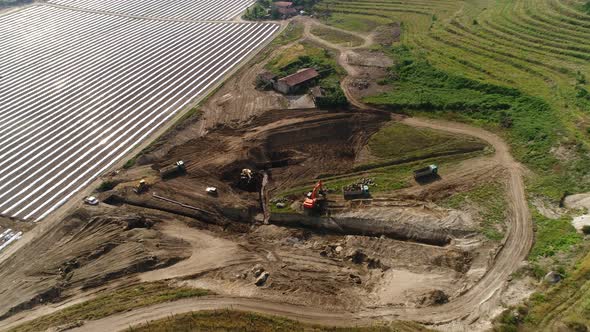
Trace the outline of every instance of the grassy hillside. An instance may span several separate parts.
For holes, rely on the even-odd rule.
[[[366,98],[366,102],[399,112],[470,122],[490,129],[504,136],[510,142],[515,156],[528,167],[527,188],[531,202],[537,199],[557,205],[564,196],[570,193],[590,191],[590,53],[590,1],[584,0],[354,0],[348,1],[324,0],[316,8],[326,23],[345,29],[368,33],[381,25],[400,21],[403,31],[400,43],[383,48],[397,61],[387,83],[395,87],[392,92]],[[588,300],[590,256],[584,255],[586,245],[570,224],[570,214],[554,219],[544,216],[531,204],[536,233],[535,244],[529,256],[535,276],[542,277],[549,267],[561,267],[565,280],[557,286],[545,286],[522,308],[499,317],[498,330],[512,331],[517,327],[523,330],[582,330],[584,324],[588,326],[590,314]],[[578,263],[569,264],[577,256]]]
[[[588,2],[577,0],[517,0],[425,1],[363,0],[346,1],[324,0],[315,8],[325,14],[323,20],[332,25],[351,30],[370,31],[380,24],[402,22],[402,43],[417,63],[401,63],[402,67],[408,70],[399,82],[402,86],[393,93],[370,101],[381,104],[388,104],[398,111],[405,108],[434,116],[443,111],[454,111],[452,115],[492,127],[504,128],[516,149],[518,157],[529,164],[538,176],[530,178],[530,188],[547,196],[557,202],[566,191],[590,191],[590,178],[583,176],[590,162],[586,156],[590,142],[590,99],[588,80],[590,76],[590,16],[585,10]],[[578,157],[564,160],[550,152],[562,147]],[[490,86],[511,88],[515,90],[489,91]],[[483,82],[487,84],[475,86],[472,82]],[[401,47],[391,56],[398,57]]]

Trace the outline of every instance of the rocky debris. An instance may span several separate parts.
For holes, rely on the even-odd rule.
[[[400,41],[401,35],[402,34],[401,25],[398,21],[387,25],[380,26],[374,30],[374,38],[375,42],[382,45],[387,46],[391,45],[392,43]]]
[[[125,226],[125,230],[128,230],[136,228],[151,228],[153,225],[153,223],[145,218],[144,216],[136,216],[138,217],[134,217],[127,219],[126,218],[127,226]]]
[[[354,263],[355,264],[362,264],[367,260],[367,256],[361,249],[355,248],[357,249],[350,249],[347,253],[345,257],[348,260]]]
[[[371,178],[363,178],[356,182],[343,187],[343,191],[352,191],[361,190],[363,186],[374,186],[376,185],[373,179]]]
[[[283,197],[278,197],[270,199],[270,203],[287,203],[291,201],[287,198]]]
[[[251,270],[252,274],[253,272],[254,277],[258,278],[265,270],[263,266],[260,264],[256,264]]]
[[[544,281],[550,284],[555,284],[561,281],[562,279],[562,277],[558,272],[554,271],[549,271],[544,277]]]
[[[447,303],[449,300],[448,295],[441,290],[436,289],[438,290],[432,290],[421,296],[418,302],[422,305],[427,306],[437,305],[441,305]]]
[[[471,266],[472,258],[469,252],[457,249],[452,249],[447,251],[443,254],[439,256],[434,257],[432,264],[437,266],[450,268],[458,272],[463,273],[467,272]]]
[[[354,282],[356,284],[361,284],[362,282],[361,277],[355,274],[349,274],[349,276],[350,280]]]
[[[266,282],[270,275],[269,272],[262,272],[257,278],[255,282],[255,285],[261,287],[259,286],[263,286]]]
[[[67,261],[61,265],[58,269],[58,271],[61,277],[64,277],[75,269],[80,267],[78,260],[74,258],[73,260]]]
[[[355,88],[359,90],[364,90],[369,88],[370,84],[371,84],[369,80],[361,78],[359,78],[350,82],[349,86]]]
[[[565,196],[563,199],[563,206],[570,209],[590,209],[590,193],[580,193],[582,194],[577,194]]]
[[[370,269],[380,269],[383,271],[384,271],[390,268],[389,267],[384,265],[381,261],[380,259],[372,258],[368,258],[367,261],[367,267]]]
[[[320,254],[322,257],[326,257],[335,258],[340,257],[344,249],[341,243],[336,243],[334,244],[330,244],[326,246],[325,246],[324,250],[321,251]]]

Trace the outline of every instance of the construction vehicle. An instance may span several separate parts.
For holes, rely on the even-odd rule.
[[[438,173],[438,166],[434,164],[429,165],[429,166],[415,170],[413,173],[414,173],[414,178],[417,180],[428,177],[436,176]]]
[[[344,188],[343,189],[343,195],[346,200],[359,199],[368,198],[371,196],[369,188],[369,186],[364,184],[354,184],[356,185],[351,185]]]
[[[141,179],[135,187],[134,185],[133,191],[138,195],[148,191],[149,190],[149,186],[146,181],[142,179],[142,181]]]
[[[171,178],[185,173],[186,172],[186,168],[184,163],[181,159],[175,163],[171,165],[167,166],[164,167],[159,170],[161,178]]]
[[[259,191],[262,183],[262,176],[259,172],[255,172],[247,168],[241,170],[239,182],[238,187],[245,191],[254,192]]]
[[[218,194],[218,189],[216,187],[210,186],[208,187],[206,187],[206,193],[211,196],[217,196]]]
[[[322,181],[319,181],[315,186],[312,191],[307,194],[303,204],[304,211],[309,212],[317,212],[321,213],[325,206],[326,199]]]

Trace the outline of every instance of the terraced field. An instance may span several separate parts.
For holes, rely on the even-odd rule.
[[[529,94],[543,97],[555,107],[571,129],[581,129],[585,132],[589,122],[587,101],[577,100],[574,85],[578,82],[587,87],[583,76],[590,77],[590,15],[583,10],[584,0],[478,0],[474,1],[380,0],[336,1],[326,0],[318,8],[328,8],[333,14],[327,21],[332,25],[353,29],[359,25],[371,27],[378,23],[403,22],[403,42],[422,52],[437,68],[497,84],[514,86]]]
[[[252,0],[246,0],[219,2],[210,0],[206,1],[193,0],[189,1],[178,0],[170,1],[161,1],[153,0],[143,1],[139,0],[125,1],[109,0],[105,1],[93,0],[50,0],[49,3],[64,6],[88,10],[105,12],[137,16],[180,19],[201,20],[228,20],[237,16],[255,2]]]
[[[382,49],[398,60],[395,77],[388,81],[395,87],[392,92],[366,98],[365,102],[400,111],[423,115],[451,117],[491,128],[507,138],[514,154],[529,170],[526,180],[529,199],[539,198],[557,207],[561,197],[573,193],[590,191],[590,181],[587,170],[590,166],[590,2],[586,0],[469,0],[461,1],[441,0],[356,0],[348,1],[326,0],[315,8],[329,14],[323,18],[327,24],[370,34],[376,26],[396,22],[402,22],[402,45]],[[527,258],[540,277],[555,267],[536,261],[540,257],[553,261],[554,265],[567,266],[566,282],[535,295],[528,302],[530,314],[524,318],[517,314],[504,322],[510,327],[505,330],[516,330],[514,325],[523,324],[531,326],[523,330],[560,330],[567,323],[570,330],[585,330],[588,323],[588,301],[584,301],[588,286],[588,257],[574,265],[564,258],[575,255],[574,239],[581,237],[568,222],[572,219],[567,215],[557,218],[542,217],[542,208],[537,208],[531,216],[536,226],[535,245]]]
[[[199,96],[277,31],[279,26],[272,24],[212,23],[195,23],[133,18],[62,9],[43,5],[0,16],[0,58],[0,173],[0,213],[24,219],[40,219],[48,214],[121,158],[156,129]]]

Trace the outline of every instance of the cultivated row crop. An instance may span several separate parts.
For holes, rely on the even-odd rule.
[[[273,24],[211,23],[194,23],[132,18],[61,9],[48,6],[36,6],[0,17],[0,58],[0,213],[21,218],[42,218],[84,187],[197,97],[202,95],[217,81],[277,31],[278,26]]]
[[[130,0],[126,1],[110,0],[50,0],[49,3],[83,9],[107,12],[130,15],[136,15],[149,17],[168,18],[199,20],[228,20],[237,16],[247,8],[253,4],[254,0],[248,0],[228,1],[222,2],[209,0],[199,1],[191,1],[177,0],[169,1],[147,0]]]

